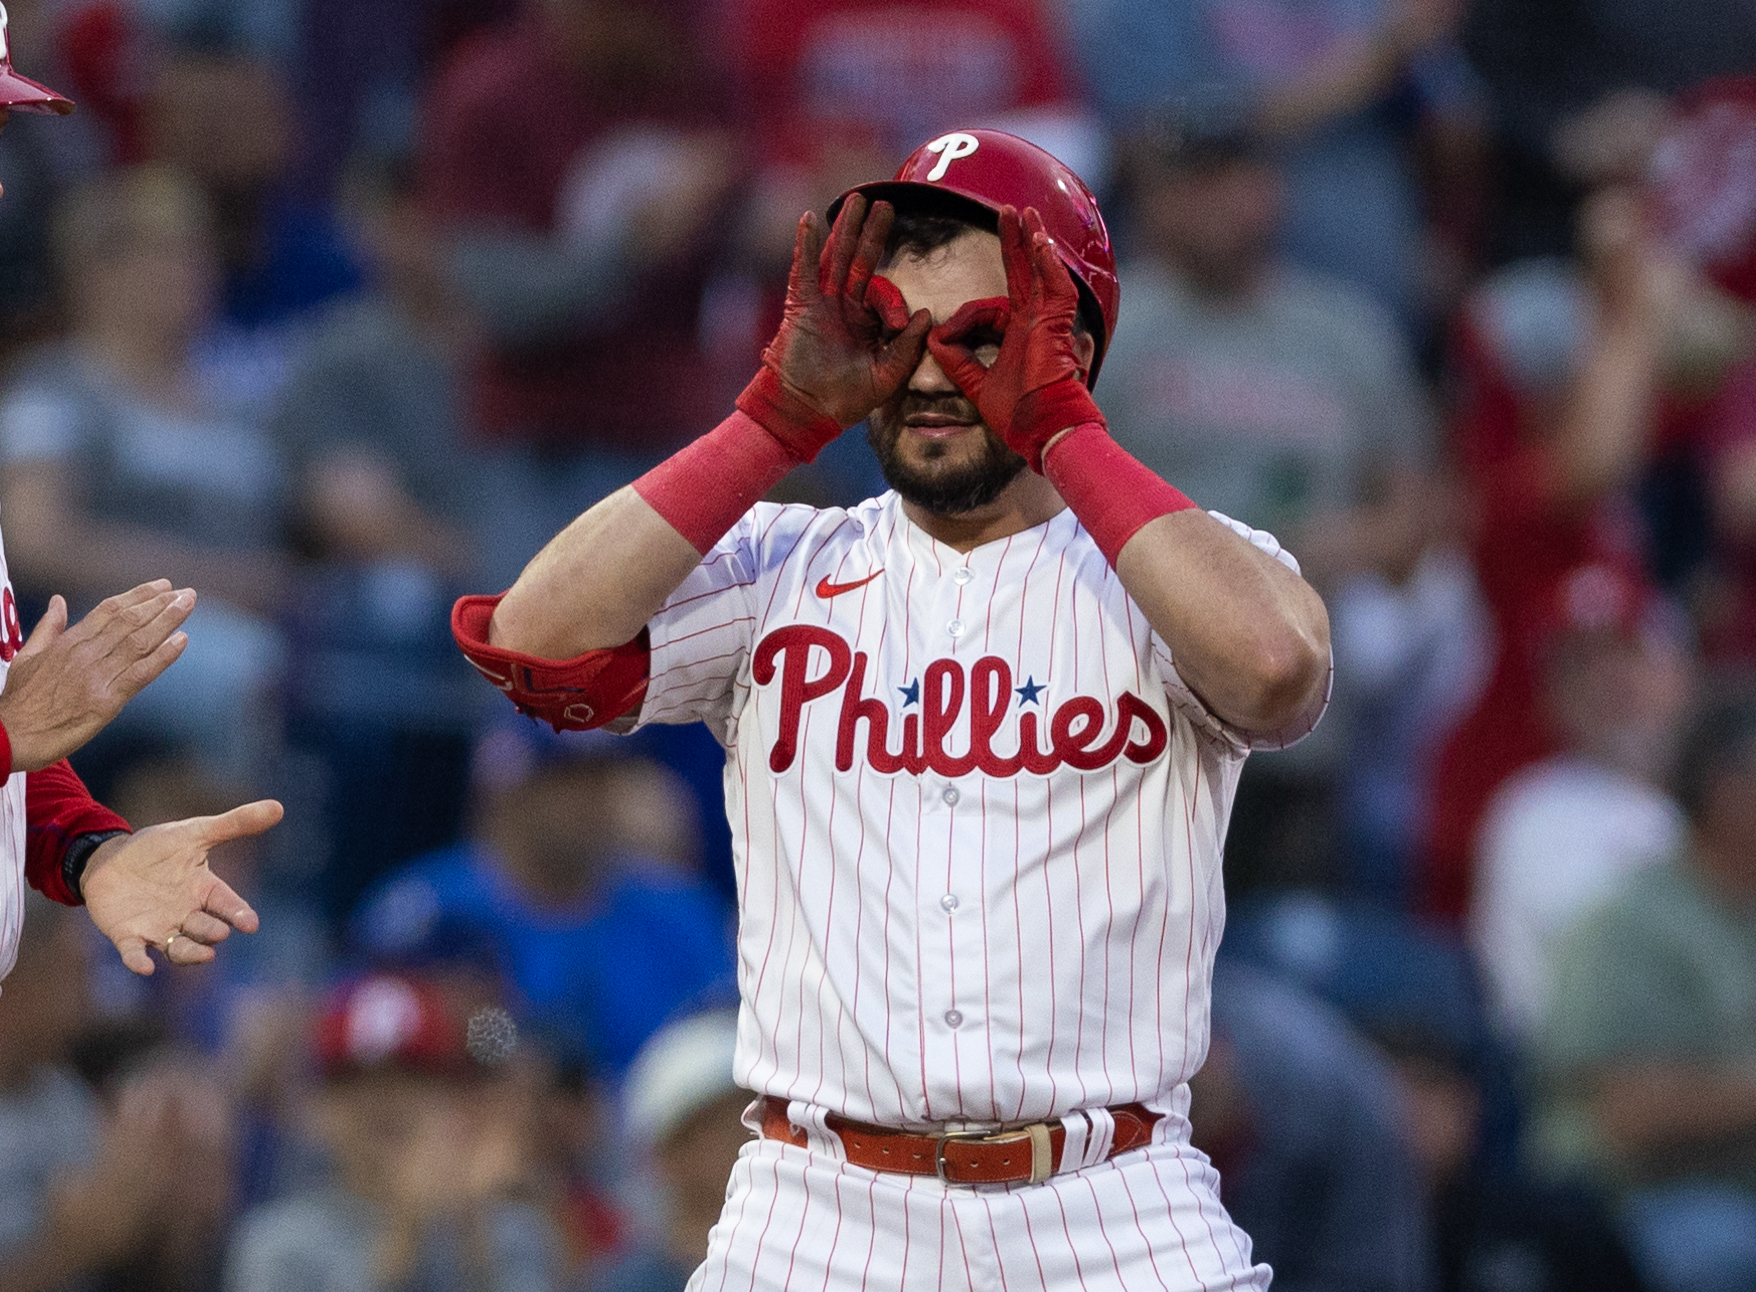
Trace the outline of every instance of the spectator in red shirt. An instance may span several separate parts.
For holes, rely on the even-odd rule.
[[[527,552],[538,528],[548,533],[716,420],[722,400],[697,342],[704,287],[719,252],[718,235],[734,165],[723,100],[698,49],[692,7],[675,0],[530,0],[516,20],[464,41],[438,78],[427,104],[422,147],[423,189],[449,240],[452,277],[482,331],[471,382],[471,421],[481,436],[507,450],[484,490],[493,519],[484,544],[493,551]]]
[[[885,173],[919,139],[1023,109],[1066,109],[1070,96],[1056,47],[1039,6],[1031,0],[965,0],[955,5],[904,4],[893,0],[739,0],[732,20],[739,67],[746,81],[754,120],[770,145],[793,161],[816,160],[849,149],[875,150],[877,169]],[[874,168],[862,167],[858,179]]]
[[[1714,541],[1713,566],[1698,608],[1704,656],[1711,665],[1742,671],[1756,670],[1756,358],[1751,358],[1730,377],[1705,419],[1697,443],[1706,483]]]
[[[1685,449],[1704,486],[1709,534],[1709,569],[1693,591],[1704,656],[1711,667],[1747,671],[1756,669],[1756,352],[1748,324],[1748,307],[1756,304],[1756,171],[1735,161],[1756,151],[1756,76],[1712,81],[1678,99],[1655,146],[1650,167],[1649,202],[1663,237],[1702,271],[1719,295],[1707,298],[1688,353],[1700,386],[1710,388],[1729,362],[1735,366],[1684,428]]]
[[[1646,464],[1658,426],[1661,346],[1674,263],[1651,241],[1632,193],[1611,188],[1597,195],[1586,209],[1582,231],[1588,274],[1583,285],[1560,266],[1541,264],[1507,272],[1476,295],[1458,330],[1458,362],[1464,393],[1456,437],[1460,464],[1479,506],[1473,552],[1478,578],[1495,625],[1500,650],[1491,677],[1474,710],[1464,719],[1441,752],[1429,828],[1427,904],[1438,914],[1459,918],[1468,902],[1474,834],[1491,794],[1509,773],[1554,751],[1552,735],[1541,719],[1533,663],[1563,576],[1577,566],[1600,561],[1639,577],[1638,527],[1627,491]]]

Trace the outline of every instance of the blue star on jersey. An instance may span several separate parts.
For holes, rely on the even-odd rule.
[[[903,697],[903,708],[919,703],[919,678],[913,680],[906,686],[897,688]]]
[[[1038,697],[1045,688],[1043,684],[1035,684],[1033,676],[1027,676],[1026,684],[1015,689],[1020,697],[1020,707],[1028,703],[1040,704]]]

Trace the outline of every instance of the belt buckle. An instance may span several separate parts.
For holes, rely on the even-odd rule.
[[[1035,1185],[1045,1182],[1053,1174],[1052,1149],[1049,1123],[1037,1122],[1011,1131],[945,1131],[935,1135],[934,1171],[938,1180],[947,1185],[963,1183],[949,1179],[946,1173],[946,1148],[948,1144],[960,1143],[1001,1145],[1029,1141],[1031,1148],[1031,1166],[1028,1183]]]

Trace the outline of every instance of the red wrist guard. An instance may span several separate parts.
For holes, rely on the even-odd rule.
[[[1010,447],[1026,458],[1033,470],[1044,474],[1044,446],[1063,431],[1092,423],[1102,425],[1102,416],[1083,382],[1069,378],[1023,395],[1016,403],[1006,438]]]
[[[3,724],[0,724],[0,786],[4,785],[11,775],[12,765],[12,751],[9,736]]]
[[[551,661],[488,644],[489,623],[501,596],[465,596],[455,603],[452,618],[452,633],[464,655],[487,679],[508,695],[520,713],[549,722],[557,730],[585,730],[603,726],[638,709],[646,692],[650,652],[645,629],[632,641],[616,648],[591,651],[567,661]]]
[[[823,414],[784,383],[776,370],[764,364],[735,401],[735,406],[782,444],[800,462],[812,462],[821,450],[840,436],[844,429],[836,420]]]
[[[738,519],[799,463],[799,459],[741,410],[635,481],[632,487],[663,519],[705,556]]]
[[[1085,422],[1055,442],[1044,456],[1045,474],[1098,545],[1113,569],[1123,547],[1143,526],[1160,516],[1197,507],[1196,503],[1155,474],[1112,440],[1102,422]]]

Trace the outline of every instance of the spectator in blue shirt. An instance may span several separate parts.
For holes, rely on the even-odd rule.
[[[677,824],[695,819],[685,791],[669,772],[643,759],[617,756],[614,739],[576,732],[554,737],[533,726],[488,738],[478,752],[478,779],[483,785],[474,828],[465,842],[415,860],[369,893],[354,917],[355,943],[368,958],[392,964],[442,956],[447,945],[485,942],[491,949],[522,1015],[610,1078],[619,1078],[643,1042],[673,1017],[736,999],[729,919],[723,901],[692,865],[693,841]]]

